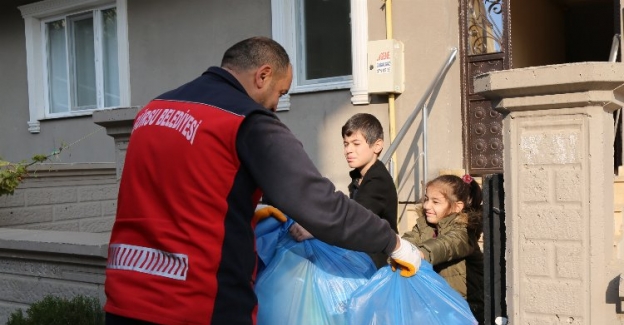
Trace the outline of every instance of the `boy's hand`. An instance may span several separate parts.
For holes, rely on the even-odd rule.
[[[296,240],[300,242],[307,239],[314,238],[314,236],[310,233],[307,230],[297,223],[295,223],[289,228],[289,232],[292,237]]]
[[[391,264],[393,271],[396,271],[397,268],[401,269],[400,274],[405,277],[410,277],[415,275],[419,268],[421,263],[421,253],[415,246],[405,239],[399,238],[400,246],[396,250],[392,252],[390,256]]]

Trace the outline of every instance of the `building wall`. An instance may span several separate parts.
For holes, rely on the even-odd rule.
[[[212,65],[219,65],[223,52],[236,41],[255,35],[271,36],[271,0],[249,2],[242,0],[223,2],[214,1],[176,2],[161,0],[128,0],[128,26],[130,69],[130,97],[132,106],[143,106],[152,98],[195,78]],[[13,161],[26,159],[34,154],[47,154],[64,144],[77,142],[54,159],[61,163],[84,162],[111,162],[115,161],[113,140],[98,126],[93,124],[91,116],[41,121],[41,134],[31,134],[27,131],[28,107],[23,19],[14,2],[9,2],[7,10],[2,10],[1,26],[10,33],[0,34],[0,40],[12,50],[1,52],[8,58],[21,58],[9,67],[16,79],[0,81],[10,93],[9,104],[0,108],[3,114],[0,124],[0,156]],[[396,98],[396,134],[411,113],[449,54],[451,48],[459,45],[458,2],[449,0],[442,2],[397,0],[392,2],[392,22],[395,39],[403,42],[405,47],[405,91]],[[384,95],[371,96],[371,104],[354,106],[350,102],[351,92],[346,89],[291,95],[291,110],[277,113],[279,117],[295,133],[321,172],[335,183],[338,189],[347,192],[349,170],[343,157],[340,128],[349,117],[358,112],[368,112],[377,116],[383,123],[386,135],[386,147],[390,146],[390,123],[388,115],[388,97]],[[430,113],[428,133],[429,137],[428,176],[423,178],[422,138],[421,119],[417,118],[397,151],[397,162],[392,165],[399,183],[399,201],[414,202],[420,198],[418,185],[425,179],[437,175],[439,169],[462,169],[462,150],[460,64],[458,57],[447,75]],[[386,12],[379,3],[369,1],[369,41],[386,38]],[[13,142],[5,139],[21,139]]]
[[[97,298],[103,306],[105,300],[104,289],[105,271],[108,241],[108,234],[91,234],[75,232],[45,231],[18,229],[0,229],[0,298],[0,324],[5,324],[11,314],[18,309],[27,310],[30,304],[41,300],[48,295],[70,299],[78,295]]]
[[[619,243],[614,242],[614,236],[619,230],[614,226],[613,173],[613,111],[622,105],[619,100],[623,93],[624,67],[619,63],[597,62],[580,63],[498,71],[476,77],[475,90],[495,101],[498,109],[505,109],[508,113],[504,119],[505,163],[504,175],[506,244],[505,249],[508,316],[511,324],[622,324],[621,304],[624,293],[621,277],[624,265],[617,255]]]
[[[132,105],[141,106],[155,96],[194,78],[210,66],[219,64],[224,51],[237,40],[256,35],[271,36],[271,13],[269,0],[257,1],[250,3],[242,0],[240,5],[216,2],[199,2],[192,6],[162,0],[156,1],[142,1],[128,2]],[[427,1],[412,1],[402,0],[393,2],[395,38],[405,43],[406,91],[396,99],[397,131],[411,112],[449,53],[449,48],[458,46],[458,4],[454,1],[446,1],[445,5],[433,4]],[[386,146],[390,146],[387,96],[373,96],[371,105],[351,105],[349,89],[314,93],[296,94],[291,95],[291,110],[278,113],[279,118],[294,132],[322,173],[336,183],[338,189],[346,191],[348,182],[348,167],[344,161],[340,129],[350,116],[359,112],[368,112],[376,115],[383,123],[386,134]],[[445,151],[436,146],[430,150],[430,175],[437,175],[437,168],[462,168],[459,59],[448,74],[431,114],[429,127],[430,143],[443,139]],[[413,126],[398,151],[398,161],[408,158],[412,163],[396,168],[403,183],[400,200],[414,200],[417,196],[411,186],[419,181],[419,173],[414,171],[413,161],[418,154],[414,149],[421,137]],[[385,12],[378,3],[369,2],[369,40],[386,38]],[[172,16],[186,18],[175,21],[175,28],[162,22],[170,20]],[[431,30],[440,31],[433,37]]]
[[[96,233],[110,232],[116,211],[116,200],[118,191],[115,164],[63,164],[59,165],[40,166],[37,170],[30,172],[30,177],[26,178],[13,195],[0,196],[0,228],[9,228],[68,231]]]
[[[219,65],[224,51],[239,40],[258,35],[271,36],[271,11],[270,0],[252,1],[239,0],[227,1],[184,1],[150,0],[128,0],[128,19],[130,67],[131,106],[143,106],[151,99],[163,92],[179,86],[199,76],[210,66]]]
[[[423,96],[425,92],[448,57],[451,49],[459,47],[459,2],[448,0],[435,2],[420,0],[415,1],[403,0],[392,1],[392,16],[393,38],[403,42],[405,51],[405,91],[396,98],[396,127],[398,132]],[[419,155],[423,152],[423,135],[421,113],[415,120],[397,151],[398,164],[397,171],[399,182],[399,201],[415,201],[421,197],[420,184],[424,179],[430,179],[438,175],[439,169],[455,169],[462,168],[462,141],[460,59],[459,54],[446,76],[429,114],[427,131],[428,141],[428,157],[423,158]],[[369,2],[369,40],[382,39],[386,37],[386,15],[377,2]],[[379,96],[383,110],[388,111],[387,99]],[[423,163],[426,159],[428,163],[428,174],[423,176]]]
[[[0,97],[3,101],[0,105],[0,156],[6,160],[15,161],[27,160],[35,154],[49,154],[63,145],[74,144],[55,157],[56,162],[64,163],[81,162],[114,162],[114,149],[112,139],[106,135],[103,128],[93,124],[90,116],[60,119],[46,120],[41,122],[41,132],[37,134],[31,134],[28,130],[29,111],[26,58],[25,32],[24,21],[17,6],[25,4],[29,1],[2,1],[0,5],[0,43],[2,47],[0,54]]]
[[[19,11],[14,5],[3,2],[0,5],[0,44],[2,44],[2,51],[0,51],[0,71],[4,77],[0,79],[0,92],[2,100],[0,104],[0,157],[7,159],[24,159],[30,156],[23,153],[28,144],[9,140],[20,138],[26,138],[30,140],[26,122],[28,118],[27,84],[26,75],[26,59],[24,33],[24,24]]]

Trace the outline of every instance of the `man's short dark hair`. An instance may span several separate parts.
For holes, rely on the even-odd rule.
[[[374,115],[366,113],[359,113],[352,116],[345,124],[342,128],[342,137],[344,138],[353,134],[358,131],[360,131],[366,140],[366,142],[370,145],[374,144],[376,140],[383,140],[383,128],[380,122]]]
[[[222,59],[221,66],[238,72],[245,71],[257,68],[265,64],[271,65],[279,75],[286,72],[290,63],[289,57],[285,49],[277,42],[267,37],[258,37],[252,37],[239,42],[230,47],[224,54]]]

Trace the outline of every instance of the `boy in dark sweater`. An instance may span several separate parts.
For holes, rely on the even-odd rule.
[[[353,180],[348,187],[350,197],[360,204],[388,222],[393,230],[398,233],[397,224],[397,213],[398,201],[396,187],[390,174],[379,158],[384,146],[383,133],[383,127],[376,117],[367,113],[358,113],[351,117],[342,128],[342,133],[345,157],[349,166],[353,169],[349,174]],[[290,230],[291,235],[299,241],[311,238],[312,235],[296,223]],[[387,256],[383,254],[369,254],[377,266],[379,268],[387,264]]]

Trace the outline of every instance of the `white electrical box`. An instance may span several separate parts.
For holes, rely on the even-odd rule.
[[[392,39],[383,40],[369,41],[368,44],[368,92],[372,94],[385,93],[402,93],[404,90],[404,48],[402,42]]]

